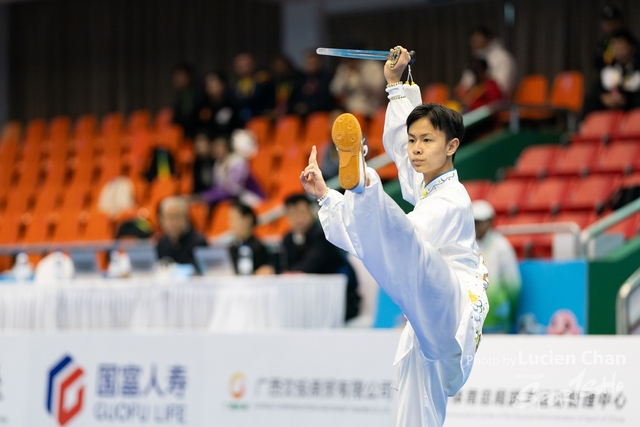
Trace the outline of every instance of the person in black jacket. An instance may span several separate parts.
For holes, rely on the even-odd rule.
[[[285,202],[287,220],[290,224],[291,230],[283,239],[281,247],[282,272],[299,272],[317,274],[344,274],[348,277],[345,320],[349,320],[358,314],[360,297],[357,292],[357,280],[353,269],[342,251],[327,241],[321,226],[311,208],[310,202],[306,195],[301,193],[289,196]]]
[[[230,134],[236,129],[241,128],[243,124],[239,117],[239,113],[232,101],[227,78],[223,72],[217,71],[211,71],[205,76],[204,85],[204,95],[197,101],[194,111],[193,123],[197,131],[203,131],[207,133],[211,140],[219,136]]]
[[[195,262],[193,251],[194,248],[200,246],[207,246],[206,239],[191,227],[189,220],[189,207],[188,202],[185,198],[178,196],[171,196],[163,200],[160,205],[159,214],[160,224],[162,231],[162,235],[159,239],[157,245],[157,251],[158,259],[168,258],[178,264],[192,264],[201,275],[203,272],[199,270]]]
[[[235,200],[231,202],[229,213],[230,230],[233,237],[233,241],[229,247],[229,252],[233,262],[236,273],[239,273],[238,262],[239,257],[238,253],[241,246],[248,246],[251,250],[254,273],[260,274],[261,268],[269,265],[269,254],[265,246],[254,235],[254,229],[257,224],[257,217],[254,211],[247,205],[239,201]]]

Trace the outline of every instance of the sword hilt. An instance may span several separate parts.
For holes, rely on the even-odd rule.
[[[401,51],[399,46],[394,49],[394,51],[391,55],[390,59],[391,63],[390,64],[390,68],[394,68],[399,58],[400,54]],[[415,61],[415,55],[416,55],[415,51],[412,50],[408,52],[411,58],[409,61],[408,66],[412,65]]]

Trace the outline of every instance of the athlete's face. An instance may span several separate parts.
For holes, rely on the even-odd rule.
[[[412,166],[416,172],[423,174],[427,183],[437,176],[453,168],[451,156],[455,153],[459,145],[459,141],[457,138],[447,141],[446,135],[444,131],[434,128],[430,121],[426,116],[415,121],[408,129],[408,156]]]

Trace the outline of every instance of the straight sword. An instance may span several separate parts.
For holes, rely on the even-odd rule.
[[[380,60],[384,61],[391,60],[391,68],[393,68],[397,62],[400,54],[400,48],[396,47],[391,55],[388,51],[374,50],[339,49],[333,48],[324,48],[317,48],[316,53],[320,55],[333,56],[339,57],[359,59]],[[411,57],[409,64],[410,66],[415,60],[415,51],[410,51],[409,53]]]

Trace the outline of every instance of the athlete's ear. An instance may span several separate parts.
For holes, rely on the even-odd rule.
[[[451,156],[456,153],[457,150],[460,144],[460,142],[458,138],[454,138],[448,142],[447,151],[447,156]]]

